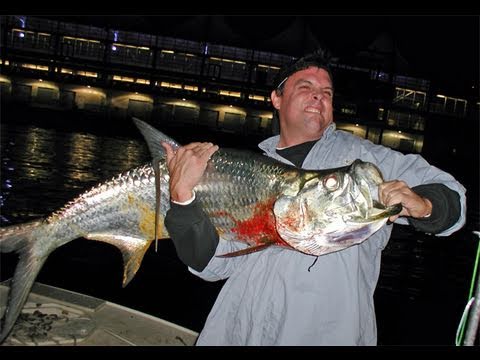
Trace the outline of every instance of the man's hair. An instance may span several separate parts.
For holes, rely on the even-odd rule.
[[[283,91],[284,85],[287,79],[293,74],[297,72],[308,68],[309,67],[317,67],[323,69],[328,73],[331,80],[333,81],[331,70],[331,55],[329,51],[321,48],[314,52],[297,59],[283,67],[277,74],[274,80],[273,84],[276,91],[281,94]]]

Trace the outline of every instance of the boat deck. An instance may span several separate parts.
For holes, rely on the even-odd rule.
[[[159,318],[113,303],[89,296],[39,283],[35,283],[24,307],[14,327],[2,346],[48,345],[87,346],[187,346],[194,345],[198,333]],[[8,289],[8,281],[0,284],[0,313],[4,313]]]

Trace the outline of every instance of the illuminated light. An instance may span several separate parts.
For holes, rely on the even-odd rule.
[[[43,79],[39,79],[40,82],[43,82]]]
[[[22,67],[32,69],[44,71],[48,71],[49,70],[48,66],[39,65],[33,64],[21,64]]]
[[[77,71],[76,74],[81,76],[90,77],[97,77],[98,75],[97,73],[85,71]]]
[[[134,79],[129,77],[120,76],[118,75],[114,75],[113,78],[113,80],[115,80],[129,82],[134,82]]]
[[[275,66],[260,64],[258,64],[257,67],[262,68],[277,70],[280,70],[280,68]]]
[[[99,40],[94,40],[83,38],[74,37],[68,36],[64,36],[63,39],[66,40],[82,41],[85,42],[101,44]]]
[[[184,89],[186,90],[193,91],[198,91],[198,87],[196,86],[188,85],[184,85]]]
[[[26,20],[25,16],[20,16],[19,19],[22,28],[25,28],[26,24]]]
[[[118,41],[118,31],[114,31],[114,40],[115,42]]]
[[[399,130],[398,133],[401,134],[403,132]]]
[[[89,85],[87,85],[87,88],[91,88],[91,86]]]
[[[436,94],[436,97],[441,98],[446,98],[446,96],[438,94],[437,96]]]
[[[112,51],[116,51],[117,49],[118,48],[114,45],[112,45],[111,49],[112,47]]]
[[[360,125],[358,123],[354,125],[357,127]]]
[[[26,35],[22,32],[19,32],[19,36],[20,38],[24,38],[25,36]]]
[[[229,105],[230,108],[234,106],[233,105]]]
[[[161,50],[161,54],[162,53],[174,54],[174,51],[170,50]]]
[[[186,101],[186,99],[184,98],[182,98],[182,101]]]
[[[138,92],[136,92],[134,93],[138,95]]]
[[[247,97],[252,100],[265,101],[265,97],[260,95],[251,94]]]
[[[241,93],[239,92],[228,91],[224,90],[220,90],[219,94],[222,95],[224,95],[234,97],[241,97]]]
[[[182,85],[181,84],[165,82],[161,82],[161,86],[164,87],[180,89],[182,89]]]

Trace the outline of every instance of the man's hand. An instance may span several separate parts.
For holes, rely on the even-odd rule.
[[[167,158],[166,157],[170,178],[170,196],[171,200],[179,202],[185,202],[193,197],[193,189],[198,184],[206,169],[208,161],[213,154],[219,147],[210,143],[205,143],[195,142],[178,148],[175,153],[169,143],[161,142],[166,152]]]
[[[379,185],[379,201],[386,206],[388,206],[401,203],[403,207],[402,211],[398,214],[390,217],[389,220],[393,222],[400,216],[409,216],[415,218],[422,218],[430,215],[432,210],[432,205],[429,199],[420,196],[413,191],[405,182],[398,180],[394,180],[385,182]]]

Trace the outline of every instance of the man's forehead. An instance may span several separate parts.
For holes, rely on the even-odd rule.
[[[331,81],[329,74],[325,69],[311,66],[305,69],[300,70],[292,74],[282,82],[288,81],[286,80],[290,78],[294,81],[292,83],[302,80],[310,81],[311,80],[318,80],[322,81],[326,79],[330,85]]]

